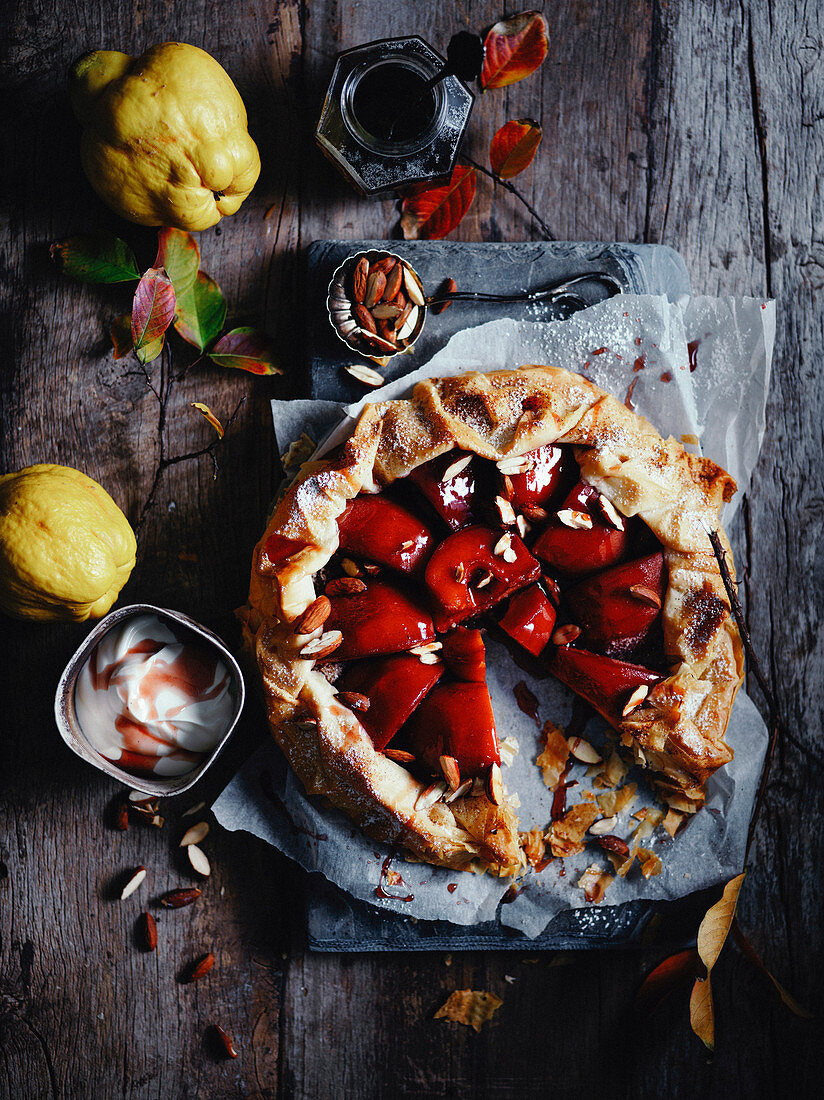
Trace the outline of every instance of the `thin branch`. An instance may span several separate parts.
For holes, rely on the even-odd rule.
[[[470,157],[463,157],[469,164],[515,196],[525,207],[533,218],[539,225],[547,240],[555,240],[554,236],[547,225],[538,213],[518,188],[508,181],[503,179],[495,173]]]
[[[777,701],[763,671],[759,660],[754,648],[721,541],[717,531],[708,530],[708,535],[713,551],[718,562],[721,576],[742,639],[749,664],[763,693],[769,709],[769,740],[748,832],[744,860],[746,864],[754,834],[756,823],[763,805],[769,775],[782,722]]]

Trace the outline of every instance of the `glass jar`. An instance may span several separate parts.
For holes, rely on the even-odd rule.
[[[475,100],[472,92],[456,76],[447,76],[430,88],[427,83],[443,69],[444,59],[419,36],[377,41],[345,51],[338,56],[315,135],[321,150],[352,185],[363,195],[381,195],[418,182],[449,176]]]

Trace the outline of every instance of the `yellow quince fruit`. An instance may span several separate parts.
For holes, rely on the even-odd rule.
[[[39,463],[0,477],[0,610],[19,619],[81,621],[102,617],[111,608],[135,565],[136,538],[124,514],[101,485],[73,467]]]
[[[121,52],[98,50],[84,56],[73,66],[68,80],[72,107],[84,128],[81,143],[82,166],[90,182],[101,198],[123,217],[140,224],[170,226],[190,231],[203,230],[217,223],[222,216],[235,213],[254,186],[260,172],[259,152],[247,129],[247,116],[243,101],[228,74],[207,52],[186,43],[168,42],[151,48],[137,59]]]

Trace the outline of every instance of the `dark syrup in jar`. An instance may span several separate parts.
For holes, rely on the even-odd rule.
[[[406,66],[392,62],[376,66],[366,73],[357,84],[352,103],[353,114],[365,131],[377,141],[400,144],[421,136],[431,124],[436,110],[435,94],[421,75]]]

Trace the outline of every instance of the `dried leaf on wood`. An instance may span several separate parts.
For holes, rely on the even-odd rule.
[[[125,313],[118,316],[112,324],[110,330],[110,334],[114,350],[114,356],[115,360],[125,357],[133,350],[133,345],[130,314]]]
[[[511,179],[527,168],[532,161],[542,138],[542,131],[539,123],[529,119],[507,121],[495,134],[490,145],[490,163],[493,172],[502,179]]]
[[[92,283],[115,283],[140,279],[140,274],[133,251],[127,243],[110,233],[101,232],[74,236],[64,241],[53,243],[50,249],[51,257],[65,274],[77,280]]]
[[[754,948],[740,928],[736,919],[734,918],[731,931],[734,941],[747,959],[764,975],[769,979],[785,1006],[799,1018],[808,1019],[814,1019],[813,1015],[792,996],[776,979],[761,960]]]
[[[540,67],[546,57],[548,46],[546,21],[539,12],[527,11],[496,23],[487,34],[484,44],[484,63],[480,79],[483,89],[503,87],[521,80]]]
[[[164,227],[158,230],[158,251],[154,267],[164,268],[172,282],[177,298],[193,285],[199,271],[200,259],[199,247],[194,237],[188,232],[173,227]]]
[[[133,302],[131,323],[134,348],[142,362],[148,362],[155,355],[149,356],[147,353],[165,333],[174,318],[175,310],[175,295],[171,280],[162,268],[150,268],[142,276],[136,289]]]
[[[224,433],[224,428],[220,421],[213,413],[207,405],[201,402],[191,402],[191,407],[197,409],[213,427],[217,433],[219,438],[223,439]]]
[[[746,872],[742,872],[726,884],[721,899],[708,910],[701,922],[698,933],[697,942],[698,953],[709,974],[716,962],[725,942],[734,916],[739,894]]]
[[[456,165],[447,184],[435,187],[425,184],[418,185],[406,191],[402,204],[401,226],[405,238],[409,240],[426,239],[432,240],[443,238],[461,222],[473,200],[476,189],[476,168],[466,165]]]
[[[476,1032],[480,1032],[482,1025],[490,1019],[503,1002],[500,998],[490,992],[471,990],[454,990],[447,1000],[435,1014],[435,1019],[442,1018],[472,1027]]]
[[[700,969],[700,961],[696,949],[687,949],[666,958],[646,976],[635,997],[635,1010],[644,1017],[652,1012],[671,992],[695,979]]]
[[[209,356],[217,365],[229,368],[240,369],[259,375],[283,374],[283,370],[275,365],[273,343],[268,336],[250,327],[239,327],[222,336],[210,351]]]
[[[225,322],[226,314],[226,301],[217,283],[203,272],[197,272],[194,281],[181,293],[175,285],[176,299],[176,315],[174,323],[175,329],[182,338],[202,352],[220,332]]]
[[[690,1023],[693,1031],[709,1050],[713,1051],[715,1046],[714,1013],[710,979],[708,975],[705,980],[695,979],[690,999]]]

